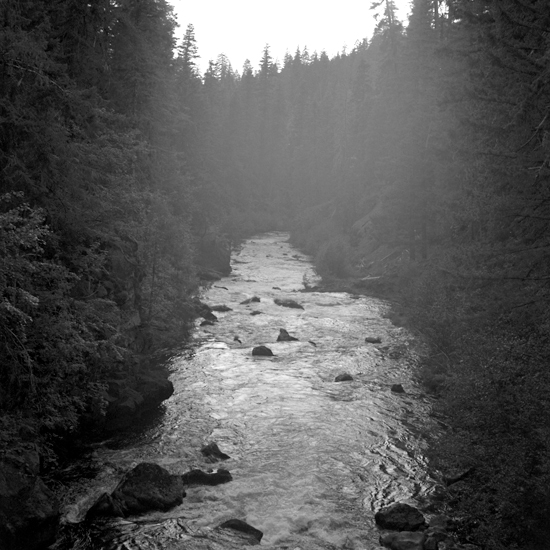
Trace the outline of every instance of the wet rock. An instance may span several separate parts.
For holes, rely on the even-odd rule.
[[[421,532],[400,531],[400,532],[383,533],[380,538],[380,543],[392,550],[424,550],[425,533]]]
[[[218,320],[218,318],[211,312],[206,312],[202,315],[205,320],[213,322],[217,322]]]
[[[206,485],[213,486],[226,483],[232,480],[232,477],[229,471],[224,469],[220,469],[212,473],[206,473],[199,469],[194,469],[181,476],[184,484],[189,485]]]
[[[253,315],[251,316],[262,314],[262,312],[258,310],[255,310],[251,312],[250,315]]]
[[[152,463],[141,463],[127,473],[110,496],[112,507],[109,514],[108,499],[103,511],[105,515],[128,516],[142,513],[152,510],[166,511],[182,503],[185,493],[181,476],[171,474],[159,465]]]
[[[284,329],[280,329],[280,332],[277,338],[277,342],[284,341],[298,341],[298,338],[292,336]]]
[[[106,416],[91,417],[86,420],[100,426],[107,431],[115,431],[133,424],[140,415],[156,407],[163,401],[171,396],[174,390],[173,383],[168,379],[169,373],[165,368],[156,368],[150,365],[146,364],[136,371],[120,373],[120,378],[107,379],[108,387],[102,396],[108,404]]]
[[[252,544],[259,544],[264,534],[259,530],[250,525],[243,521],[238,519],[230,519],[217,527],[217,529],[224,529],[236,531],[245,534],[249,537],[251,541],[257,541]]]
[[[365,339],[366,344],[367,343],[371,343],[375,344],[377,343],[381,343],[382,341],[380,337],[371,336],[367,336]]]
[[[334,381],[337,382],[349,381],[353,381],[353,377],[348,373],[343,373],[336,376]]]
[[[232,308],[231,308],[226,305],[216,305],[211,307],[212,311],[223,312],[233,311],[232,310]]]
[[[391,387],[391,391],[394,393],[405,393],[405,391],[402,385],[400,384],[393,384]]]
[[[25,461],[23,456],[19,462],[8,459],[0,461],[0,548],[19,550],[32,550],[43,547],[54,540],[59,516],[59,507],[54,495],[44,482],[29,469],[25,468]]]
[[[308,340],[308,344],[309,343],[315,347],[317,347],[317,344],[311,340]]]
[[[425,526],[425,518],[416,508],[404,503],[395,503],[378,511],[375,515],[375,520],[378,525],[385,529],[390,529],[400,531],[415,531]]]
[[[275,304],[283,307],[299,309],[304,309],[304,307],[300,304],[294,300],[290,299],[277,299],[277,298],[273,300]]]
[[[230,458],[230,456],[224,453],[220,450],[216,442],[211,442],[205,446],[201,449],[201,453],[211,462],[221,460],[226,460]]]
[[[247,299],[246,299],[239,304],[244,305],[246,305],[252,303],[256,303],[261,301],[259,297],[255,296],[252,297]]]
[[[200,326],[214,326],[215,323],[212,321],[208,320],[204,320],[204,321],[200,323]]]
[[[242,342],[236,335],[233,339],[233,341],[237,342],[242,344]]]
[[[253,348],[252,353],[253,356],[274,356],[272,350],[265,346],[261,345],[262,346],[257,346]]]

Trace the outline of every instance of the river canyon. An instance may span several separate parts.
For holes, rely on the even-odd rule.
[[[309,258],[289,245],[287,233],[269,233],[246,241],[232,256],[232,274],[206,287],[201,299],[216,310],[217,322],[204,325],[198,319],[191,351],[171,358],[169,365],[175,392],[148,421],[98,445],[92,456],[98,474],[79,481],[70,491],[65,504],[63,523],[76,526],[99,493],[112,490],[124,472],[142,461],[157,463],[176,475],[193,469],[225,468],[231,472],[232,481],[223,485],[189,487],[183,504],[167,512],[155,512],[136,517],[97,522],[85,532],[89,548],[137,549],[228,548],[230,543],[217,540],[213,528],[231,518],[241,519],[263,532],[262,547],[287,549],[342,548],[366,550],[380,548],[374,511],[393,502],[417,503],[435,486],[425,458],[426,444],[422,434],[431,429],[430,401],[413,379],[417,342],[404,328],[394,326],[386,316],[390,305],[376,298],[346,293],[314,291],[318,280]],[[199,449],[213,441],[231,458],[217,464],[209,464]],[[272,349],[273,357],[254,357],[251,350],[260,344]],[[280,329],[284,329],[298,340],[277,342]],[[353,380],[335,382],[336,376],[347,372]],[[285,307],[275,302],[293,301],[301,307]],[[404,393],[390,391],[393,384],[402,384]]]

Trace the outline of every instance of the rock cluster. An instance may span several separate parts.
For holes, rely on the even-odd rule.
[[[198,469],[194,469],[182,475],[171,474],[165,469],[155,463],[140,463],[126,474],[111,494],[103,493],[88,512],[85,518],[90,519],[100,516],[124,517],[141,514],[153,510],[166,511],[182,503],[186,495],[185,487],[195,485],[217,485],[231,481],[232,477],[229,471],[221,469],[215,472],[208,473]]]

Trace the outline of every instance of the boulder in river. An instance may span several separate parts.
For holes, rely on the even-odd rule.
[[[353,381],[353,377],[348,373],[343,373],[336,376],[334,381],[337,382],[349,381]]]
[[[257,315],[262,314],[262,312],[258,310],[255,310],[251,312],[250,315],[254,316]]]
[[[265,346],[261,345],[262,346],[257,346],[253,348],[252,353],[253,356],[274,356],[272,350]]]
[[[53,541],[56,531],[59,515],[59,508],[53,493],[36,474],[29,469],[24,455],[21,461],[7,459],[0,461],[0,548],[19,550],[32,550],[43,547]]]
[[[220,460],[226,460],[230,458],[230,456],[222,452],[216,442],[211,442],[202,448],[201,452],[206,458],[210,462],[214,462]]]
[[[381,338],[376,336],[369,336],[365,337],[365,342],[368,343],[374,343],[372,344],[380,343],[382,342]]]
[[[298,338],[292,336],[284,329],[280,329],[279,336],[278,334],[277,340],[278,342],[283,341],[298,341]]]
[[[263,536],[262,532],[245,522],[241,520],[237,519],[231,519],[226,521],[217,527],[218,531],[222,529],[236,531],[245,534],[250,540],[250,544],[259,544]]]
[[[405,393],[405,391],[402,385],[400,384],[393,384],[391,387],[391,391],[395,393]]]
[[[380,538],[380,543],[392,550],[424,550],[425,533],[421,532],[402,531],[400,532],[391,532],[382,534]]]
[[[216,306],[212,306],[211,309],[213,311],[221,312],[225,312],[232,311],[232,310],[233,309],[226,305],[214,305]]]
[[[275,304],[283,307],[299,309],[304,309],[304,307],[300,304],[294,300],[290,299],[281,299],[275,298],[274,301]]]
[[[255,296],[252,297],[248,299],[246,299],[239,304],[244,305],[246,305],[252,303],[257,303],[261,301],[259,297]]]
[[[126,516],[138,514],[154,510],[166,511],[182,503],[185,493],[181,475],[173,475],[159,465],[152,463],[141,463],[127,473],[110,496],[110,507],[108,499],[104,499],[105,503],[101,508],[96,504],[89,514],[94,510],[96,515],[103,515]]]
[[[215,472],[207,473],[199,469],[194,469],[182,475],[182,480],[185,485],[207,485],[212,486],[226,483],[232,480],[232,477],[229,471],[224,469],[220,469]]]
[[[203,318],[208,321],[217,322],[218,320],[218,319],[213,313],[209,311],[210,312],[206,312],[203,314]]]
[[[415,531],[425,526],[425,519],[421,512],[415,508],[405,503],[395,503],[378,511],[375,515],[375,521],[381,528],[401,531]]]
[[[200,323],[200,326],[214,326],[215,323],[213,321],[207,320],[205,320]]]

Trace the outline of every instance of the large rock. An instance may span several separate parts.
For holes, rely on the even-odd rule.
[[[134,374],[130,374],[120,378],[108,380],[108,389],[105,396],[108,405],[104,428],[110,431],[118,430],[129,426],[135,423],[137,418],[147,411],[153,409],[173,394],[174,388],[172,383],[168,378],[168,372],[164,369],[153,368],[149,369],[143,368]]]
[[[383,533],[380,538],[380,543],[392,550],[424,550],[424,546],[425,536],[423,532],[418,532],[403,531],[399,532]]]
[[[103,495],[96,503],[88,513],[88,518],[99,515],[112,516],[126,516],[139,514],[153,510],[166,511],[182,503],[185,494],[182,477],[178,475],[171,475],[168,471],[156,464],[150,463],[141,463],[126,474],[111,495]]]
[[[231,271],[230,260],[231,262],[231,247],[229,243],[223,239],[214,235],[207,235],[197,243],[197,256],[196,258],[197,264],[205,274],[217,273],[221,275],[229,275]]]
[[[8,459],[0,461],[0,548],[8,550],[32,550],[43,547],[54,540],[59,517],[59,508],[53,493],[35,473],[25,467],[25,461],[13,461]]]
[[[253,356],[270,356],[268,357],[274,356],[274,355],[271,349],[265,346],[261,345],[262,346],[257,346],[253,348],[252,353]]]
[[[375,521],[381,528],[401,531],[415,531],[425,526],[425,518],[417,509],[404,503],[395,503],[378,511],[375,515]]]

